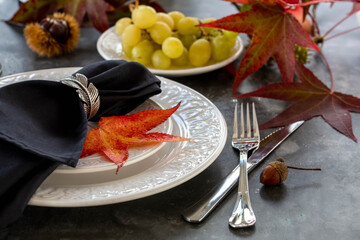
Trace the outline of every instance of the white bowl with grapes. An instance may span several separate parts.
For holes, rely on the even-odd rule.
[[[243,42],[237,33],[215,28],[197,27],[199,24],[217,20],[212,18],[200,20],[194,17],[189,17],[178,11],[174,11],[167,13],[156,12],[151,6],[140,5],[133,10],[130,18],[122,18],[117,21],[114,27],[110,28],[99,37],[97,44],[97,49],[100,55],[106,60],[123,59],[129,61],[135,61],[140,63],[147,67],[151,72],[157,75],[179,77],[200,74],[212,71],[223,67],[229,64],[238,58],[243,50]]]

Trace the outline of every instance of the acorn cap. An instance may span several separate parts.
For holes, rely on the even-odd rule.
[[[279,174],[280,176],[280,183],[284,182],[286,179],[288,175],[288,169],[284,162],[284,160],[283,158],[279,158],[268,164],[273,167],[274,167]]]

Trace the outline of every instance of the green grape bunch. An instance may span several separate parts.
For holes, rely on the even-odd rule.
[[[115,30],[117,34],[121,36],[122,53],[131,60],[138,62],[148,67],[159,69],[183,69],[195,67],[201,67],[225,60],[231,56],[231,52],[236,42],[237,33],[215,28],[198,27],[199,24],[214,21],[214,18],[208,18],[201,20],[194,17],[186,16],[182,13],[178,11],[174,11],[167,13],[157,12],[154,8],[144,5],[138,5],[132,11],[131,18],[127,17],[119,19],[115,25]]]

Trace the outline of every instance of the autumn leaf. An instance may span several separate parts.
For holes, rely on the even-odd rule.
[[[163,133],[153,132],[147,133],[147,132],[165,121],[179,108],[180,103],[169,109],[155,109],[142,111],[134,114],[123,116],[118,116],[102,117],[99,122],[99,127],[89,131],[85,141],[81,157],[85,157],[97,153],[102,153],[117,165],[117,171],[123,166],[129,155],[128,148],[133,145],[158,143],[163,142],[191,141],[190,139],[171,135]]]
[[[291,102],[291,104],[287,109],[271,120],[261,125],[260,128],[263,129],[274,127],[282,126],[301,120],[308,120],[319,115],[330,125],[341,133],[348,137],[356,142],[357,140],[352,131],[352,122],[350,112],[355,112],[360,113],[360,99],[353,96],[344,94],[339,92],[332,91],[325,85],[308,69],[301,64],[297,63],[296,66],[296,74],[301,81],[302,82],[285,83],[280,83],[270,84],[253,92],[240,95],[239,97],[261,97],[287,101]]]
[[[20,5],[18,11],[7,22],[18,24],[26,24],[32,22],[38,22],[47,16],[52,14],[57,11],[62,11],[75,17],[81,26],[87,16],[91,23],[99,32],[103,32],[109,28],[115,21],[122,17],[129,16],[130,12],[128,6],[129,3],[134,2],[127,0],[30,0]],[[141,4],[152,4],[159,9],[162,7],[158,4],[152,3],[152,0],[143,0]]]
[[[278,1],[264,0],[248,0],[251,6],[250,10],[225,17],[213,22],[203,24],[200,26],[209,27],[214,27],[251,35],[252,36],[251,43],[243,57],[238,68],[233,87],[233,93],[235,94],[242,81],[257,70],[267,62],[270,57],[274,57],[285,82],[292,82],[295,69],[295,56],[294,51],[295,45],[314,49],[319,52],[318,46],[313,41],[310,36],[302,27],[298,20],[281,5]]]
[[[122,136],[129,137],[133,136],[137,134],[142,134],[152,129],[166,120],[179,108],[180,104],[179,102],[174,108],[162,110],[163,109],[154,109],[142,111],[134,114],[123,116],[116,116],[104,117],[100,119],[99,124],[103,130],[110,132],[111,131]]]
[[[45,17],[57,11],[61,10],[68,14],[74,16],[81,26],[86,13],[95,28],[102,33],[104,31],[109,28],[106,13],[110,6],[105,0],[30,0],[22,4],[21,4],[18,10],[9,21],[11,23],[24,24],[32,22],[38,22]]]
[[[103,32],[109,28],[108,19],[106,13],[110,10],[110,5],[106,1],[102,0],[73,0],[67,2],[64,6],[64,11],[69,14],[75,17],[81,26],[86,13],[88,17],[94,28],[101,32]]]
[[[224,70],[231,74],[235,76],[236,74],[236,68],[234,64],[234,62],[231,63],[223,67]]]
[[[359,11],[360,11],[360,1],[354,1],[352,9],[350,13],[347,14],[350,15],[354,14]]]
[[[101,147],[100,151],[97,152],[104,153],[108,158],[108,159],[115,163],[117,166],[116,174],[117,173],[119,169],[123,166],[129,155],[128,150],[128,145],[123,143],[118,139],[114,137],[114,135],[108,132],[104,131],[101,128],[90,130],[99,132],[97,136],[101,136],[98,143]],[[86,145],[85,146],[84,144],[84,149],[86,149]]]
[[[308,18],[306,18],[306,16],[307,12],[302,8],[304,7],[297,7],[289,9],[286,11],[290,13],[298,20],[302,27],[308,34],[313,35],[313,29],[312,24]]]
[[[19,24],[23,24],[31,22],[37,22],[44,18],[48,15],[56,11],[60,8],[61,5],[58,0],[30,0],[20,5],[19,8],[9,21],[10,22]]]
[[[100,131],[97,129],[99,128],[97,128],[90,130],[87,134],[87,135],[82,152],[81,157],[84,157],[89,156],[98,152],[101,152],[105,147],[101,140]]]

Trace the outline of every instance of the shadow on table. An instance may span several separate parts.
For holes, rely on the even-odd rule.
[[[249,237],[253,235],[256,231],[256,224],[250,227],[245,228],[241,228],[235,229],[229,226],[229,231],[230,229],[231,233],[237,236],[246,237],[248,236]]]
[[[287,195],[287,189],[286,185],[282,184],[281,185],[273,186],[262,186],[262,188],[260,190],[260,195],[263,200],[268,201],[277,201],[285,199]]]

